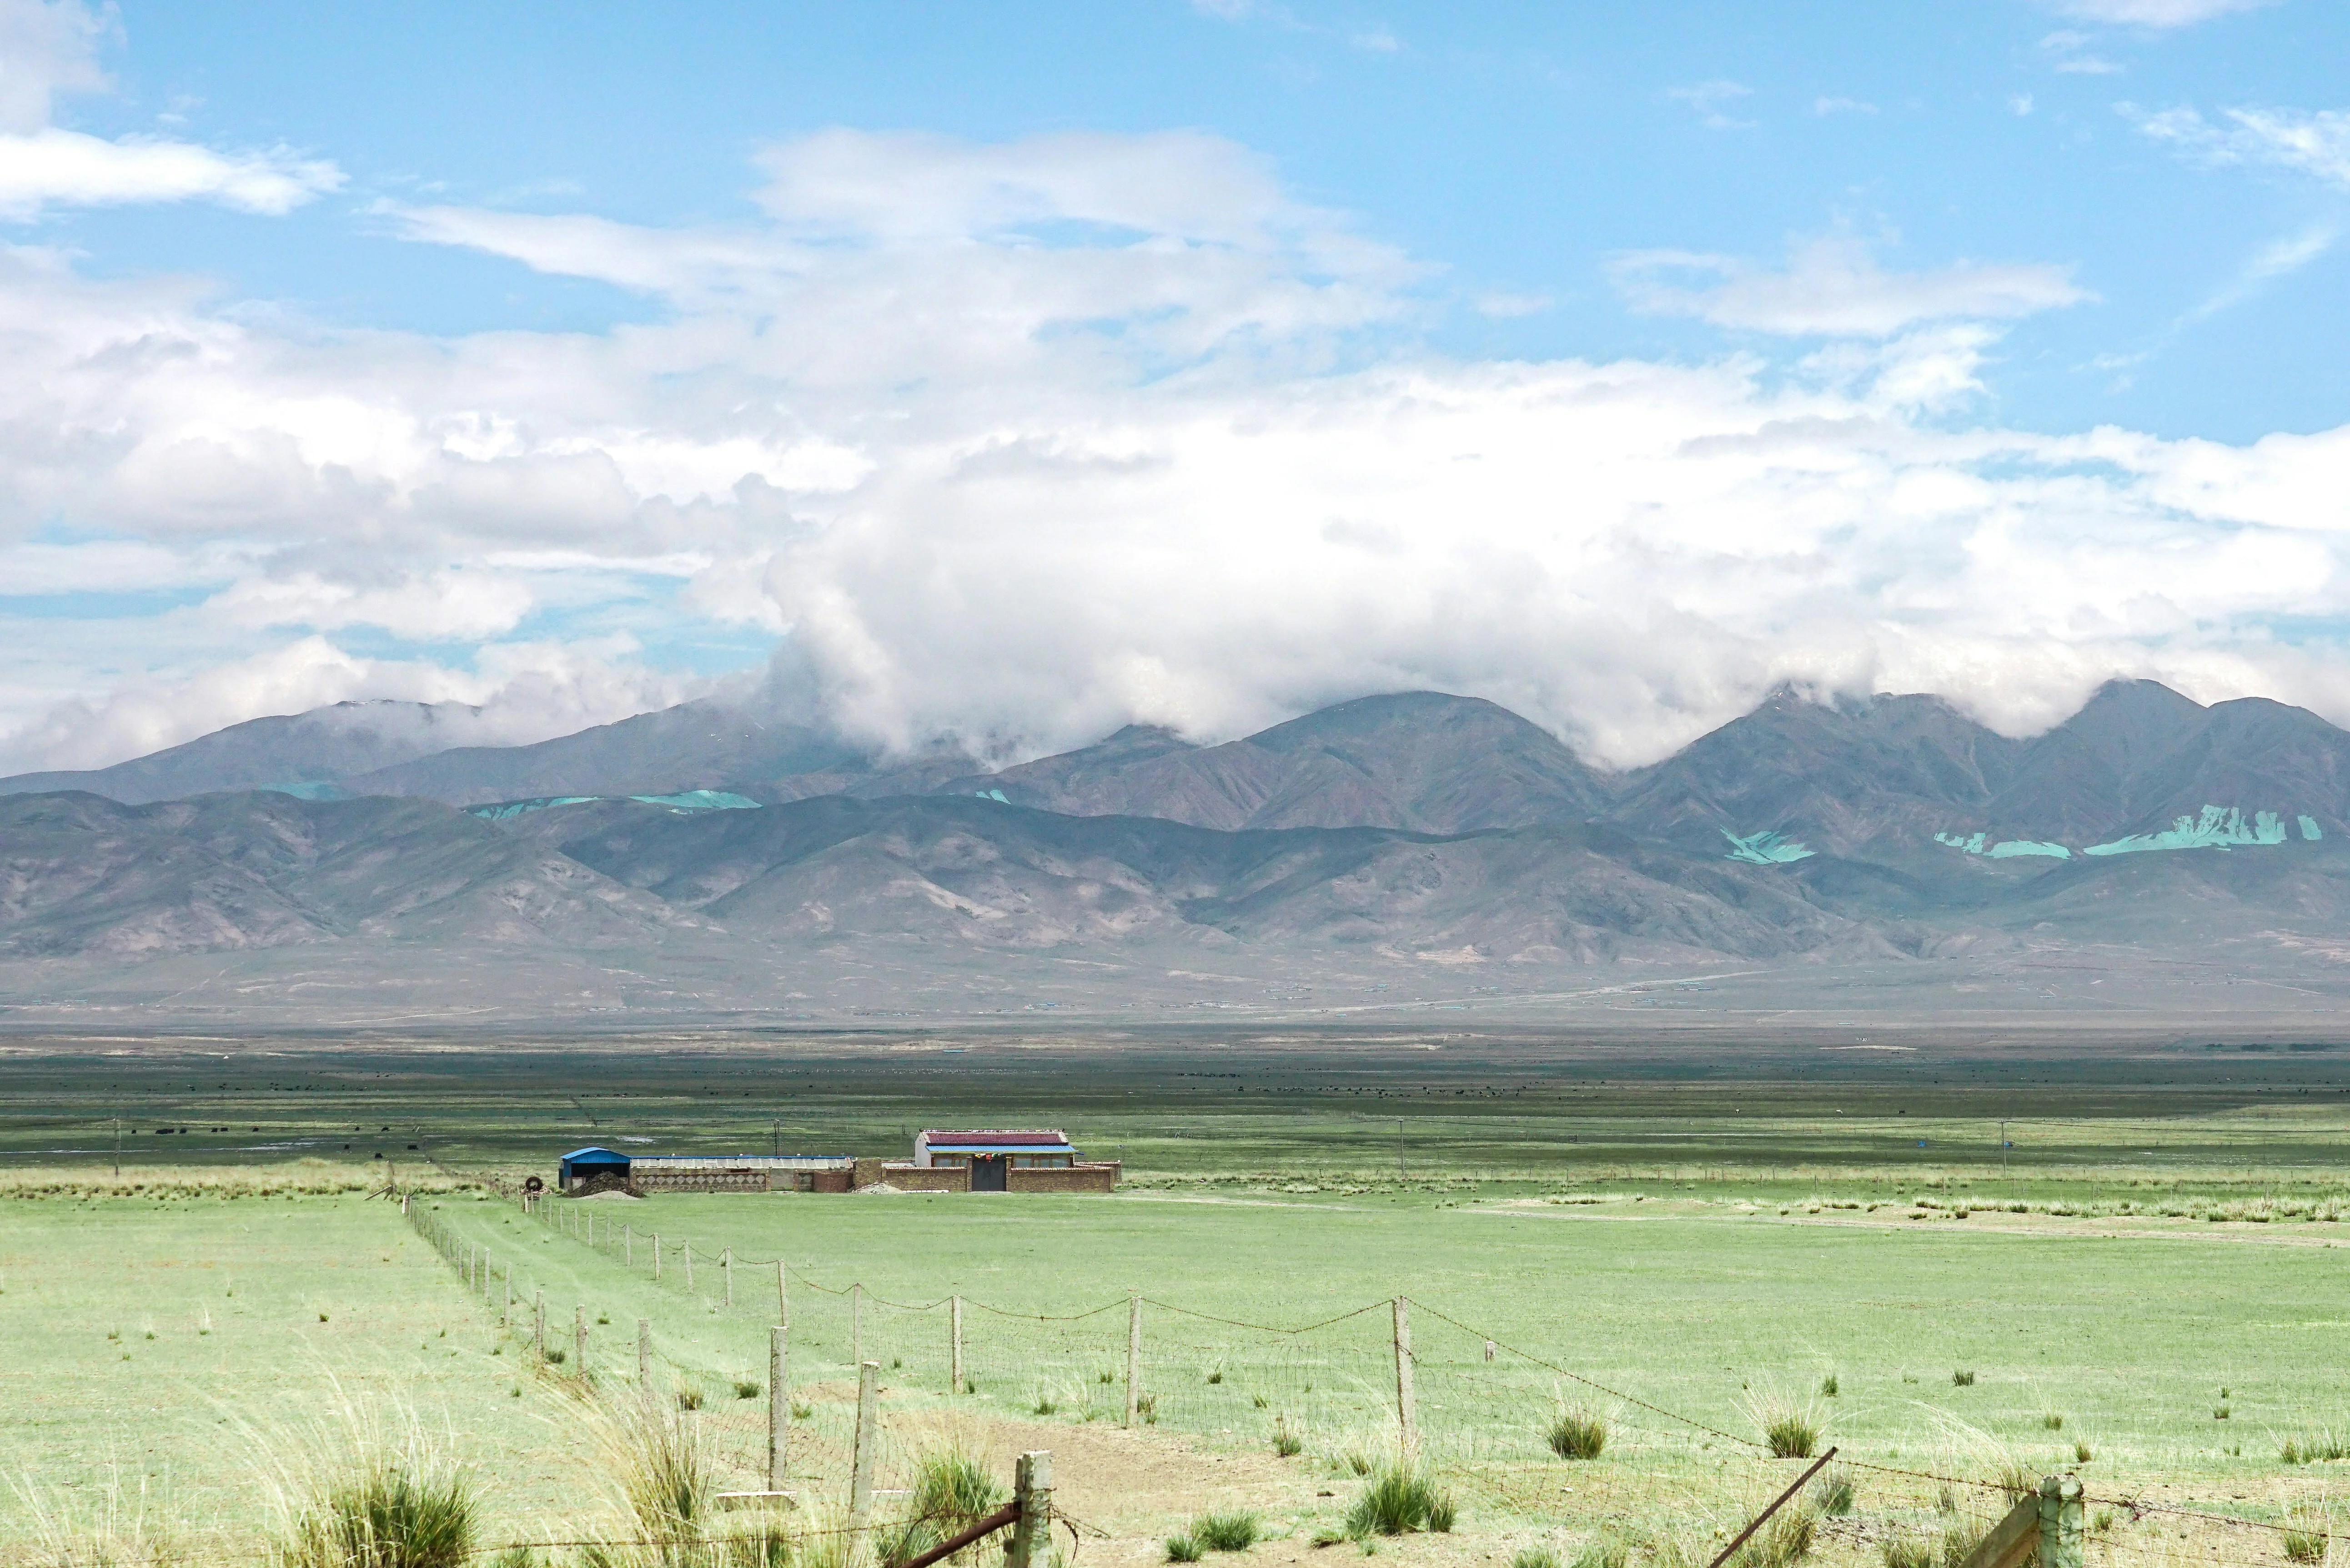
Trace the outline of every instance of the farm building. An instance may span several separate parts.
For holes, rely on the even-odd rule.
[[[608,1189],[633,1190],[771,1191],[784,1190],[847,1192],[855,1163],[848,1155],[629,1155],[592,1147],[564,1156],[558,1172],[558,1189],[570,1196]]]
[[[556,1190],[570,1197],[603,1191],[795,1191],[839,1193],[879,1185],[920,1191],[1104,1193],[1114,1189],[1121,1168],[1118,1162],[1087,1162],[1059,1130],[929,1130],[915,1138],[913,1160],[902,1162],[840,1155],[630,1155],[598,1147],[583,1147],[561,1158]]]
[[[858,1162],[858,1186],[868,1185],[868,1166],[879,1171],[873,1179],[906,1189],[942,1191],[1106,1192],[1114,1189],[1120,1168],[1118,1162],[1087,1162],[1059,1129],[992,1129],[950,1130],[926,1129],[916,1137],[911,1162]]]

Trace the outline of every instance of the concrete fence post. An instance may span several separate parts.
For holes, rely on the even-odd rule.
[[[1129,1428],[1134,1426],[1138,1417],[1142,1333],[1142,1303],[1139,1293],[1130,1292],[1129,1329],[1126,1375],[1126,1399],[1125,1424]]]
[[[514,1305],[514,1294],[511,1262],[503,1272],[504,1303],[501,1314],[500,1324],[503,1328],[511,1326]]]
[[[661,1278],[661,1243],[657,1231],[651,1235],[652,1278],[657,1281]]]
[[[731,1246],[722,1252],[722,1270],[723,1283],[723,1303],[731,1311],[733,1302]]]
[[[2040,1525],[2036,1561],[2037,1568],[2083,1568],[2083,1490],[2076,1475],[2045,1477],[2039,1489]]]
[[[861,1524],[869,1511],[872,1490],[873,1451],[878,1425],[878,1363],[868,1361],[859,1363],[858,1405],[853,1452],[850,1504],[849,1509],[852,1525]]]
[[[584,1381],[588,1375],[588,1330],[584,1314],[584,1305],[575,1305],[575,1344],[576,1375]]]
[[[536,1351],[541,1361],[545,1361],[546,1345],[546,1317],[543,1288],[536,1288],[534,1293],[534,1308],[535,1317],[534,1338]]]
[[[1399,1296],[1393,1300],[1394,1327],[1394,1347],[1402,1455],[1408,1460],[1417,1458],[1418,1450],[1415,1392],[1408,1298]]]
[[[638,1379],[640,1392],[649,1396],[651,1388],[651,1338],[649,1320],[640,1316],[637,1321],[638,1359]]]
[[[963,1392],[964,1376],[962,1325],[963,1322],[962,1299],[959,1294],[951,1296],[951,1393],[958,1395]]]
[[[786,1263],[780,1257],[776,1263],[778,1299],[778,1324],[787,1329],[789,1321],[788,1313],[787,1272]]]
[[[779,1492],[784,1490],[787,1443],[791,1414],[787,1378],[787,1330],[778,1324],[771,1329],[769,1369],[768,1490]]]
[[[1048,1451],[1030,1451],[1019,1455],[1015,1468],[1015,1499],[1019,1511],[1005,1557],[1005,1568],[1045,1568],[1050,1558],[1051,1501],[1051,1457]]]
[[[692,1272],[692,1254],[690,1241],[682,1243],[681,1248],[683,1264],[685,1288],[690,1294],[693,1289]]]
[[[853,1283],[851,1287],[852,1344],[852,1363],[863,1364],[862,1349],[862,1283]]]
[[[633,1267],[632,1229],[627,1222],[623,1222],[623,1238],[624,1267]]]

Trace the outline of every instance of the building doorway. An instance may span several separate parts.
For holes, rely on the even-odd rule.
[[[972,1158],[971,1190],[1002,1192],[1007,1190],[1006,1177],[1008,1157],[980,1155]]]

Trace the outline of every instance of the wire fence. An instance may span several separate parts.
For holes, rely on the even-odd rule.
[[[1555,1469],[1526,1479],[1527,1438],[1577,1404],[1603,1411],[1612,1429],[1640,1442],[1752,1463],[1738,1481],[1662,1500],[1725,1535],[1742,1509],[1789,1477],[1783,1461],[1809,1445],[1779,1443],[1673,1409],[1490,1333],[1423,1301],[1375,1301],[1301,1324],[1251,1322],[1142,1294],[1049,1314],[955,1296],[902,1301],[772,1258],[750,1258],[636,1229],[587,1205],[523,1203],[541,1226],[594,1251],[674,1299],[679,1313],[764,1324],[788,1321],[789,1483],[846,1497],[856,1440],[855,1378],[860,1363],[876,1362],[891,1390],[948,1397],[932,1413],[951,1421],[954,1397],[987,1394],[992,1414],[1125,1422],[1153,1428],[1308,1449],[1360,1475],[1407,1449],[1425,1461],[1476,1474],[1494,1501],[1525,1509],[1556,1505]],[[2149,1561],[2264,1568],[2316,1562],[2350,1542],[2323,1510],[2278,1504],[2276,1519],[2251,1517],[2129,1496],[2087,1493],[2086,1555],[2107,1568]],[[1816,1518],[1823,1535],[1896,1561],[1896,1545],[1939,1547],[1939,1568],[1958,1568],[1948,1543],[1979,1539],[2037,1476],[1982,1476],[1839,1458],[1832,1473],[1872,1483],[1871,1506],[1861,1514]],[[637,1382],[678,1408],[740,1485],[764,1484],[771,1415],[763,1368],[730,1369],[654,1327],[641,1363],[624,1326],[603,1338],[599,1376]],[[411,1215],[471,1288],[500,1305],[512,1267],[417,1203]],[[871,1462],[877,1496],[905,1496],[924,1448],[941,1430],[902,1418],[877,1433]],[[2192,1528],[2158,1549],[2143,1530],[2124,1540],[2111,1527],[2151,1519]],[[509,1325],[536,1335],[536,1294],[525,1266],[515,1298],[535,1305]],[[1593,1501],[1629,1502],[1636,1486],[1605,1476]]]

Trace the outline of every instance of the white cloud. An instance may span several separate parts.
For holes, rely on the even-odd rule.
[[[1547,295],[1513,291],[1491,291],[1477,296],[1473,303],[1479,313],[1493,319],[1512,319],[1537,315],[1551,309],[1554,302]]]
[[[301,159],[284,151],[225,153],[185,142],[130,139],[112,140],[52,128],[24,134],[0,136],[0,216],[24,219],[57,205],[94,206],[209,200],[246,212],[277,216],[343,184],[343,176],[330,161]]]
[[[96,62],[98,44],[112,31],[111,9],[102,17],[77,0],[0,0],[0,220],[26,221],[53,207],[116,205],[205,200],[255,213],[278,215],[342,185],[345,178],[333,163],[279,150],[225,151],[169,139],[130,137],[111,140],[59,128],[50,123],[58,94],[102,90],[109,84]]]
[[[2061,74],[2115,75],[2123,73],[2125,67],[2118,63],[2089,52],[2090,41],[2087,36],[2074,31],[2065,30],[2050,34],[2040,40],[2039,48],[2048,59],[2050,68]]]
[[[2126,103],[2118,108],[2149,138],[2170,144],[2193,159],[2212,164],[2266,164],[2291,169],[2350,190],[2350,111],[2246,108],[2225,110],[2220,123],[2212,123],[2190,107],[2151,112]]]
[[[1731,107],[1742,102],[1753,94],[1751,88],[1731,80],[1715,79],[1669,88],[1666,97],[1687,105],[1698,114],[1700,124],[1711,130],[1752,129],[1755,121],[1736,119],[1729,112]]]
[[[1206,137],[1053,138],[992,147],[837,132],[771,151],[763,221],[722,234],[444,211],[393,217],[409,233],[652,290],[661,317],[598,333],[282,332],[166,282],[92,280],[45,252],[0,251],[0,569],[19,562],[60,605],[38,620],[0,608],[0,730],[8,766],[104,762],[237,719],[359,695],[489,702],[546,733],[675,698],[694,684],[647,671],[639,642],[778,635],[827,710],[859,734],[910,744],[947,732],[1012,751],[1077,744],[1137,719],[1222,737],[1357,693],[1424,685],[1493,697],[1619,763],[1650,758],[1742,710],[1775,681],[1947,691],[2012,729],[2048,721],[2114,672],[2169,677],[2205,697],[2262,690],[2350,720],[2350,651],[2269,631],[2350,617],[2350,433],[2271,438],[2241,447],[2106,430],[2063,439],[1960,421],[1950,410],[1983,384],[1998,322],[2085,297],[2062,268],[1967,266],[1891,274],[1846,241],[1805,248],[1778,273],[1709,258],[1638,259],[1626,275],[1651,304],[1752,329],[1829,339],[1790,378],[1736,355],[1708,363],[1454,362],[1385,335],[1419,310],[1419,266],[1291,195],[1248,153]],[[110,566],[173,603],[160,612],[67,602]]]
[[[1820,116],[1846,113],[1873,116],[1879,112],[1877,106],[1868,102],[1846,97],[1824,97],[1816,98],[1814,104],[1814,114]]]
[[[1927,272],[1899,273],[1882,271],[1865,243],[1827,237],[1797,248],[1785,272],[1762,272],[1736,258],[1677,252],[1641,252],[1617,258],[1611,271],[1632,306],[1650,313],[1693,316],[1721,327],[1793,336],[1887,337],[1918,323],[1959,319],[2011,319],[2094,297],[2072,281],[2070,267],[2038,265],[1960,264]]]
[[[2189,26],[2223,16],[2262,8],[2274,0],[2055,0],[2054,8],[2062,13],[2085,21],[2167,30]]]

